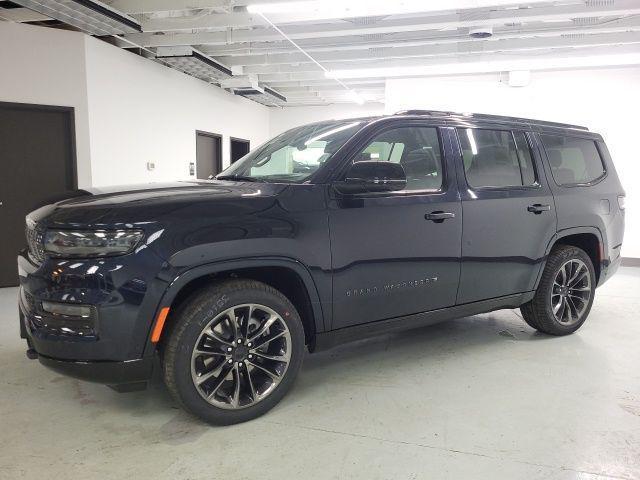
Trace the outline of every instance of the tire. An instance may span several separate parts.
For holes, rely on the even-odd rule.
[[[291,387],[301,366],[305,348],[305,335],[299,314],[289,300],[277,290],[265,284],[251,280],[232,279],[226,280],[195,292],[178,308],[162,349],[164,380],[172,396],[185,410],[212,424],[227,425],[248,421],[266,413],[278,403]]]
[[[594,267],[589,256],[581,248],[565,245],[558,245],[551,251],[544,269],[543,274],[533,299],[520,307],[524,319],[529,326],[541,332],[551,335],[560,336],[570,334],[579,329],[585,321],[593,304],[596,283]],[[564,277],[568,285],[562,285]],[[576,284],[570,288],[572,281]],[[577,279],[572,280],[574,273]]]

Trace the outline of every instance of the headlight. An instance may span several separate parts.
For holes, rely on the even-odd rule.
[[[139,230],[116,230],[94,231],[52,230],[48,230],[44,237],[44,247],[46,252],[56,257],[96,257],[120,255],[131,252],[143,237],[143,232]]]

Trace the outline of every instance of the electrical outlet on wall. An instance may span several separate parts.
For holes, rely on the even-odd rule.
[[[155,169],[155,163],[153,162],[147,162],[146,166],[147,168],[147,170],[151,171]]]
[[[191,162],[189,165],[189,174],[190,176],[194,176],[195,174],[195,163]]]

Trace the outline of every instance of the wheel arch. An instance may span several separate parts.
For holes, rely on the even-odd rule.
[[[145,355],[153,353],[166,335],[165,328],[158,344],[151,341],[151,334],[156,324],[156,320],[162,310],[168,307],[170,312],[166,322],[168,327],[171,323],[171,313],[193,292],[212,282],[224,280],[226,278],[247,278],[263,282],[280,291],[292,302],[300,314],[304,329],[306,342],[310,349],[314,348],[316,332],[324,332],[324,317],[318,292],[314,281],[306,266],[297,260],[285,257],[266,257],[260,258],[229,260],[196,266],[181,273],[173,279],[160,300],[147,339]]]
[[[546,250],[544,263],[541,268],[536,281],[536,288],[538,287],[547,259],[553,248],[557,245],[569,245],[578,247],[585,251],[590,258],[593,264],[596,276],[596,285],[599,283],[605,260],[604,255],[605,249],[603,236],[600,230],[596,227],[574,227],[572,228],[564,229],[556,233],[549,243]]]

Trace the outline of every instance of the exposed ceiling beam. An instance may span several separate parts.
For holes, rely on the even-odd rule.
[[[321,7],[322,3],[316,0],[314,9],[313,2],[309,2],[310,8],[305,8],[303,14],[307,19],[356,17],[364,15],[389,15],[390,11],[396,13],[414,13],[418,11],[441,10],[457,10],[474,8],[480,6],[484,8],[535,4],[548,2],[550,0],[481,0],[457,0],[443,8],[438,4],[429,5],[425,3],[423,8],[410,7],[407,2],[391,8],[383,3],[368,5],[362,1],[352,4],[337,16],[323,17],[319,15],[326,12],[318,12],[316,7]],[[234,7],[253,5],[281,4],[287,1],[279,0],[105,0],[107,4],[124,12],[131,13],[175,12],[196,9],[205,9],[233,11]],[[581,0],[573,0],[575,4]],[[332,14],[336,8],[331,8]]]
[[[498,25],[509,23],[556,20],[561,19],[594,16],[640,14],[640,4],[635,0],[618,0],[610,6],[607,2],[583,3],[575,5],[549,6],[538,6],[530,8],[499,10],[471,10],[458,13],[450,13],[429,15],[419,14],[389,17],[372,24],[359,25],[358,22],[343,21],[325,22],[319,31],[312,25],[291,25],[282,29],[292,38],[310,38],[322,36],[337,36],[339,32],[348,32],[339,35],[354,34],[358,32],[375,33],[385,33],[431,29],[470,27],[481,25]],[[259,15],[235,12],[227,14],[203,14],[187,17],[150,19],[142,22],[144,32],[193,30],[198,29],[215,29],[264,27],[267,22]],[[313,22],[313,18],[305,18],[302,13],[270,15],[270,20],[275,24],[284,25],[288,23]],[[201,44],[207,42],[192,42]]]
[[[497,41],[483,41],[471,40],[463,42],[406,47],[390,47],[348,51],[318,52],[313,55],[315,60],[322,63],[342,61],[347,62],[365,60],[422,57],[433,57],[445,55],[484,54],[488,53],[544,50],[558,48],[580,48],[604,45],[614,45],[634,43],[640,43],[640,31],[619,33],[571,36],[567,38],[561,36],[551,37],[516,39]],[[309,58],[300,53],[288,53],[252,56],[239,56],[216,57],[216,60],[230,67],[246,66],[246,72],[257,73],[265,73],[261,66],[277,65],[304,64],[312,63]]]
[[[327,66],[330,70],[347,69],[372,69],[372,73],[366,76],[367,79],[384,78],[385,76],[375,71],[375,69],[386,69],[412,67],[437,67],[444,64],[466,65],[481,62],[485,63],[510,61],[522,63],[547,60],[551,62],[556,59],[574,56],[586,57],[595,56],[607,56],[633,54],[640,54],[640,48],[636,45],[613,47],[599,47],[579,50],[579,55],[573,50],[560,49],[544,54],[539,54],[534,56],[526,54],[493,54],[485,56],[474,56],[461,58],[414,59],[360,62],[352,65],[341,63]],[[283,68],[281,71],[258,75],[259,81],[267,83],[293,81],[305,82],[327,78],[321,70],[312,71],[296,70]],[[544,70],[548,68],[537,66],[534,70]],[[351,80],[361,81],[363,79],[358,77]],[[504,70],[496,69],[491,71],[499,72]],[[603,66],[611,65],[604,61]],[[447,76],[451,73],[442,73]],[[556,66],[549,69],[557,69]]]
[[[344,92],[346,91],[341,85],[333,83],[335,85],[313,86],[288,87],[282,86],[278,86],[278,91],[286,95],[287,97],[291,94],[295,94],[307,92]],[[369,93],[384,93],[385,86],[383,84],[379,85],[372,85],[356,87],[355,85],[350,85],[351,88],[358,91],[358,93],[366,92]]]
[[[400,52],[387,57],[376,54],[369,57],[353,56],[353,52],[344,52],[330,60],[322,61],[323,66],[330,70],[349,68],[364,68],[380,66],[394,66],[417,65],[436,62],[443,63],[455,62],[461,59],[484,60],[490,55],[497,57],[507,57],[515,54],[530,55],[531,51],[536,50],[536,57],[546,52],[556,54],[588,55],[590,51],[595,50],[611,54],[624,47],[620,42],[615,41],[604,45],[587,38],[580,38],[576,39],[566,39],[564,43],[557,43],[551,46],[534,47],[515,49],[506,45],[502,48],[482,50],[459,50],[456,46],[446,45],[441,48],[433,48],[430,53],[425,53],[421,55],[406,55],[404,58]],[[285,63],[281,64],[257,65],[242,67],[243,74],[264,74],[311,71],[317,71],[318,67],[312,63]],[[640,51],[640,33],[632,31],[633,41],[630,36],[625,44]],[[348,53],[352,57],[347,57]]]
[[[282,92],[295,91],[314,91],[345,89],[334,81],[332,84],[327,83],[323,84],[315,85],[300,84],[296,85],[278,85],[277,89]],[[350,88],[360,91],[367,90],[384,90],[385,86],[385,82],[379,80],[378,83],[365,84],[359,83],[352,83],[348,84]]]
[[[372,48],[401,47],[450,43],[456,43],[470,40],[468,32],[463,29],[459,31],[431,31],[403,32],[396,34],[359,35],[353,36],[300,40],[296,42],[309,53],[342,51],[347,50],[364,50]],[[578,26],[572,21],[551,24],[551,25],[536,23],[533,28],[528,24],[494,29],[493,36],[481,41],[491,41],[539,37],[553,37],[565,34],[577,35],[603,33],[618,33],[632,31],[638,31],[640,27],[640,16],[630,16],[619,19],[601,19],[599,23],[588,26]],[[297,49],[293,48],[287,40],[280,42],[254,42],[215,46],[205,45],[200,48],[209,55],[219,57],[227,57],[252,56],[279,53],[296,53]]]
[[[27,22],[34,22],[51,20],[51,17],[44,15],[27,8],[18,8],[4,9],[0,8],[0,19],[18,23]]]
[[[145,13],[167,11],[173,11],[197,9],[231,9],[236,6],[244,6],[250,4],[259,4],[278,3],[282,0],[111,0],[107,0],[105,3],[118,10],[129,13]]]
[[[335,85],[336,83],[334,79],[328,78],[323,75],[321,76],[316,75],[310,76],[303,80],[297,79],[290,79],[290,74],[278,75],[280,74],[270,75],[258,75],[263,82],[267,82],[271,85],[278,88],[281,86],[299,86],[306,85],[310,86],[331,85]],[[360,78],[356,80],[348,79],[342,82],[350,86],[355,83],[360,84],[384,84],[384,80],[379,78],[373,78],[369,79],[365,78]],[[310,75],[304,73],[301,75]]]
[[[281,86],[320,86],[330,84],[335,84],[335,80],[328,78],[324,78],[322,79],[302,81],[279,80],[273,79],[272,83]],[[379,78],[374,78],[372,79],[366,79],[348,80],[344,82],[350,86],[353,86],[354,84],[361,85],[370,85],[368,84],[384,85],[384,81]]]

